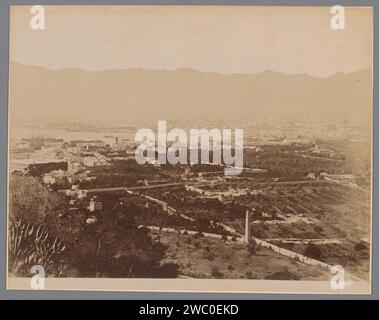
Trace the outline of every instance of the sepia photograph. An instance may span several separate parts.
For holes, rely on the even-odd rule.
[[[8,178],[7,289],[18,289],[116,291],[370,294],[372,282],[372,162],[373,102],[373,8],[359,6],[85,5],[11,5],[9,25]]]

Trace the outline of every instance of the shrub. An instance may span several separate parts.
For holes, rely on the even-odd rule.
[[[357,251],[361,251],[367,249],[367,245],[363,242],[359,242],[361,243],[356,243],[355,246],[355,250]]]
[[[304,252],[304,256],[305,255],[309,257],[314,259],[318,259],[320,258],[322,254],[320,249],[315,245],[311,243],[306,247],[306,248]]]
[[[213,266],[215,267],[212,267],[211,272],[212,277],[218,278],[222,278],[223,277],[223,273],[219,271],[218,267],[217,266]]]
[[[251,239],[248,245],[248,250],[250,255],[255,254],[256,252],[257,245],[255,240],[253,239]]]
[[[205,258],[211,261],[213,261],[215,257],[215,254],[211,252],[205,252],[204,255]]]
[[[276,280],[300,280],[300,278],[295,274],[287,270],[282,271],[276,272],[266,277],[265,279]]]
[[[255,279],[257,278],[255,274],[250,271],[247,271],[245,274],[246,278],[249,279]]]
[[[177,264],[172,262],[161,265],[156,272],[156,276],[160,278],[176,278],[178,274],[179,267],[181,267]]]
[[[201,232],[197,232],[194,236],[195,239],[197,239],[201,237],[202,237],[202,233]]]
[[[9,253],[9,268],[11,272],[17,275],[22,275],[29,274],[30,268],[34,265],[42,265],[44,268],[46,273],[55,276],[62,276],[63,266],[60,262],[61,255],[65,249],[65,246],[61,240],[49,232],[47,228],[41,225],[27,223],[20,219],[19,220],[10,222]]]
[[[320,226],[314,226],[314,231],[318,233],[321,233],[324,229]]]

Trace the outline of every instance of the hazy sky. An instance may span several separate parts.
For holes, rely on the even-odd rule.
[[[345,30],[333,30],[330,26],[331,13],[329,7],[312,8],[308,7],[262,7],[150,6],[46,6],[46,30],[33,30],[30,26],[31,15],[29,6],[19,6],[11,8],[10,60],[22,63],[47,67],[54,69],[72,67],[94,70],[128,68],[167,69],[192,68],[206,72],[231,73],[256,73],[266,70],[272,70],[284,73],[305,73],[322,77],[339,72],[350,72],[372,67],[372,10],[368,8],[346,8]]]

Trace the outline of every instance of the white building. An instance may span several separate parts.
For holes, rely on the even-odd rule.
[[[88,208],[89,211],[92,212],[100,210],[102,210],[102,203],[100,201],[96,201],[93,197],[90,201]]]
[[[96,159],[95,157],[84,157],[83,160],[82,159],[84,165],[88,167],[93,167],[95,165]]]

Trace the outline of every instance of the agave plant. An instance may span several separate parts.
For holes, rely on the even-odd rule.
[[[17,220],[13,220],[10,224],[9,237],[9,264],[10,272],[16,275],[22,275],[29,274],[30,268],[34,265],[39,265],[43,266],[47,274],[51,274],[55,276],[62,275],[62,268],[59,261],[61,255],[65,248],[65,244],[55,236],[43,225],[31,224],[20,219]]]

